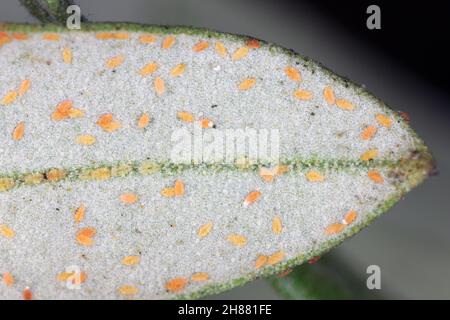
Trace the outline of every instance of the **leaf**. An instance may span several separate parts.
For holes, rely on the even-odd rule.
[[[349,268],[349,264],[344,262],[335,254],[329,253],[316,262],[307,263],[297,267],[286,275],[278,275],[267,278],[268,280],[279,294],[285,299],[303,300],[308,299],[321,300],[340,299],[380,299],[385,297],[380,296],[379,292],[367,289],[366,284],[367,273],[363,273],[360,277]]]
[[[248,38],[189,28],[167,28],[127,24],[85,24],[82,31],[75,33],[53,26],[2,25],[6,32],[27,32],[26,46],[16,41],[5,42],[9,55],[26,56],[25,50],[45,46],[46,59],[61,59],[61,46],[41,38],[43,34],[55,34],[61,43],[70,43],[75,59],[71,64],[57,63],[41,68],[38,60],[21,60],[20,73],[33,83],[32,89],[0,106],[0,120],[9,134],[20,121],[26,120],[26,133],[18,143],[8,134],[0,135],[3,150],[0,162],[0,224],[14,229],[14,237],[0,237],[0,250],[9,272],[28,284],[35,294],[50,298],[196,298],[223,291],[256,278],[282,272],[329,250],[373,221],[428,176],[434,167],[430,152],[401,116],[362,88],[332,73],[315,62],[275,45],[255,40],[249,46]],[[89,278],[75,291],[55,284],[55,262],[64,271],[66,261],[89,270]],[[18,89],[24,79],[19,77],[15,59],[2,59],[3,47],[0,51],[0,68],[5,75],[0,82],[0,98]],[[235,135],[230,159],[217,157],[212,146],[226,147],[223,142],[227,132]],[[242,137],[251,139],[255,135],[271,147],[248,154],[256,145],[242,146]],[[148,49],[159,67],[144,79],[139,72],[149,62]],[[115,55],[123,56],[125,62],[117,70],[105,68],[105,62]],[[82,203],[90,213],[73,224],[73,210]],[[95,143],[88,146],[77,144],[77,137],[86,134],[95,136]],[[145,110],[152,117],[143,131],[136,122]],[[138,42],[141,34],[158,35],[150,46]],[[139,256],[139,262],[131,267],[120,262],[131,254]],[[171,77],[171,69],[186,62],[186,69]],[[209,46],[198,52],[192,49],[207,38]],[[5,289],[0,294],[2,298],[14,297],[16,292]],[[247,54],[239,59],[231,57],[240,48]],[[198,132],[202,132],[203,148],[198,150]],[[88,82],[78,83],[80,69]],[[278,139],[279,157],[269,152],[276,149]],[[72,115],[74,109],[82,111],[83,116]],[[70,102],[63,108],[60,101]]]

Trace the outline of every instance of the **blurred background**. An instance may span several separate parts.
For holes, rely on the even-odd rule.
[[[290,48],[323,64],[335,72],[363,85],[395,110],[405,111],[410,115],[411,125],[425,141],[436,157],[439,173],[411,192],[389,212],[370,226],[329,253],[317,264],[317,268],[327,268],[338,277],[352,274],[352,279],[364,287],[367,276],[366,267],[375,264],[381,267],[381,290],[368,291],[364,294],[370,298],[409,299],[450,299],[450,138],[450,50],[446,44],[450,28],[450,2],[430,0],[420,6],[408,1],[343,1],[221,0],[74,0],[89,21],[125,21],[149,24],[184,25],[207,28],[223,32],[249,35]],[[219,299],[279,299],[280,297],[266,280],[259,280],[228,292],[208,298]],[[37,22],[17,0],[1,0],[0,5],[0,22],[33,23]],[[381,10],[381,30],[370,30],[366,28],[367,6],[377,4]]]

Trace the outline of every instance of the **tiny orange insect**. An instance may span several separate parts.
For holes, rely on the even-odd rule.
[[[243,203],[244,208],[245,207],[249,207],[248,206],[254,203],[260,198],[261,194],[261,192],[257,190],[255,191],[251,191],[246,197]]]
[[[178,292],[184,289],[188,282],[186,278],[180,277],[179,278],[175,278],[168,281],[165,285],[166,290],[167,290],[170,292]]]
[[[149,117],[148,113],[143,113],[138,120],[137,126],[139,127],[137,128],[143,129],[147,127],[150,122],[150,115]]]
[[[313,95],[313,94],[311,91],[303,89],[296,89],[298,90],[294,91],[294,97],[298,99],[299,100],[308,100],[312,99]]]
[[[138,196],[136,194],[132,193],[125,193],[121,195],[120,194],[120,199],[123,203],[130,204],[136,203],[138,199]]]
[[[9,287],[11,287],[14,283],[14,278],[10,272],[7,272],[3,273],[3,282]]]
[[[209,47],[209,43],[206,41],[202,41],[204,40],[200,41],[194,45],[192,49],[193,49],[194,52],[200,52],[208,48]]]
[[[21,122],[19,122],[13,131],[13,132],[12,136],[14,141],[18,141],[22,139],[24,135],[25,129],[25,124],[22,120]]]
[[[24,289],[22,294],[23,298],[23,300],[32,300],[33,296],[31,289],[29,287],[25,287],[25,289]]]

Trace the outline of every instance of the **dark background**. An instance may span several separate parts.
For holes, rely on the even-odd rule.
[[[447,75],[450,70],[450,1],[431,0],[419,3],[412,1],[399,0],[393,1],[376,1],[354,0],[333,1],[329,0],[313,1],[305,1],[327,19],[343,28],[344,32],[351,33],[355,40],[374,50],[382,51],[396,63],[413,71],[418,76],[437,87],[448,92],[450,88],[450,79]],[[371,32],[364,27],[367,16],[362,14],[371,3],[380,6],[382,13],[382,29]],[[287,1],[300,10],[302,1]]]
[[[449,47],[450,29],[450,1],[431,0],[418,3],[403,0],[385,1],[343,0],[339,1],[211,0],[77,0],[83,14],[91,21],[126,21],[150,24],[181,25],[210,28],[218,31],[248,35],[276,43],[319,61],[337,73],[361,84],[396,110],[406,111],[411,116],[411,125],[426,142],[436,157],[439,173],[411,192],[385,216],[327,255],[337,260],[336,273],[351,272],[364,281],[368,264],[380,265],[382,277],[381,297],[398,298],[450,299],[450,179],[449,174],[450,152],[449,144],[450,132],[450,51]],[[213,298],[278,298],[266,282],[260,280]],[[0,21],[23,22],[36,22],[16,0],[0,0]],[[381,7],[381,30],[367,30],[366,25],[366,9],[371,3]]]

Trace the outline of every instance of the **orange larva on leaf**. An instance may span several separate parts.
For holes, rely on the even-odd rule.
[[[286,254],[282,251],[278,251],[269,256],[267,260],[267,264],[272,265],[276,264],[280,262],[284,259],[285,255]]]
[[[312,99],[313,95],[311,91],[303,89],[298,89],[294,91],[294,97],[299,100],[308,100]]]
[[[182,75],[184,72],[186,68],[186,64],[183,63],[179,64],[170,70],[170,74],[172,77],[176,77]]]
[[[13,238],[15,236],[15,232],[10,228],[7,226],[3,224],[1,224],[0,227],[0,232],[4,237],[9,238]]]
[[[0,102],[1,105],[5,105],[6,106],[12,104],[16,99],[18,95],[19,94],[15,91],[9,91],[2,99]]]
[[[21,122],[19,122],[13,131],[12,136],[12,137],[14,141],[18,141],[22,139],[24,135],[25,129],[25,124],[22,120]]]
[[[330,225],[325,229],[325,233],[326,235],[330,235],[334,234],[339,233],[344,229],[345,225],[346,224],[338,223],[334,223]]]
[[[325,178],[320,172],[316,171],[310,171],[306,173],[306,177],[308,181],[313,182],[321,182],[325,180]]]
[[[63,54],[62,52],[63,60],[66,64],[71,64],[72,62],[72,52],[70,48],[67,47],[63,49]]]
[[[139,127],[137,128],[143,129],[147,127],[150,122],[150,115],[149,117],[148,113],[144,113],[139,117],[137,125]]]
[[[174,187],[166,188],[164,188],[161,192],[162,195],[166,197],[169,197],[180,196],[184,195],[185,190],[184,183],[180,180],[176,180],[174,184]]]
[[[114,57],[113,57],[109,59],[106,63],[106,67],[110,69],[114,69],[118,67],[124,62],[125,58],[123,55],[119,55]]]
[[[191,113],[184,111],[181,111],[177,112],[177,118],[182,121],[185,122],[190,123],[194,121],[194,117]]]
[[[101,32],[96,34],[96,38],[100,40],[104,40],[113,39],[113,34],[108,32]]]
[[[158,65],[156,62],[152,61],[143,67],[140,71],[140,75],[143,77],[145,77],[153,73],[158,69]]]
[[[121,287],[118,290],[121,295],[127,296],[134,295],[138,294],[139,290],[135,286],[129,285],[125,285]]]
[[[263,180],[267,182],[271,182],[274,180],[275,174],[274,170],[263,167],[261,168],[260,169],[259,174],[262,178]]]
[[[180,180],[176,180],[174,184],[174,188],[175,194],[176,196],[180,196],[184,195],[185,191],[184,183]]]
[[[13,39],[19,41],[27,40],[28,39],[28,35],[25,33],[13,33],[12,36]]]
[[[381,184],[385,183],[384,182],[384,180],[380,173],[376,171],[369,171],[368,173],[368,177],[373,181],[376,183]]]
[[[84,113],[80,110],[75,108],[71,108],[69,111],[69,117],[72,118],[80,118],[84,116]]]
[[[247,78],[240,82],[239,86],[239,90],[247,90],[253,88],[256,83],[256,78]]]
[[[300,82],[301,80],[301,76],[299,71],[295,68],[291,66],[287,66],[284,70],[285,73],[287,77],[296,82]]]
[[[219,41],[215,43],[215,50],[219,56],[224,57],[228,56],[227,55],[227,50],[223,43]]]
[[[175,189],[173,188],[165,188],[161,191],[161,195],[163,195],[165,197],[174,197],[175,195]]]
[[[81,204],[75,211],[74,215],[74,219],[75,223],[79,223],[84,219],[85,215],[86,208],[85,208],[84,204]]]
[[[261,196],[261,192],[257,190],[256,191],[252,191],[249,193],[248,194],[244,200],[243,205],[245,207],[247,207],[252,204],[256,202],[260,197]]]
[[[3,45],[12,41],[12,38],[8,35],[9,34],[3,31],[0,31],[0,47],[4,46]]]
[[[168,49],[174,45],[175,41],[175,37],[171,35],[168,35],[163,41],[161,47],[163,49]]]
[[[369,140],[373,138],[377,131],[377,129],[375,126],[371,125],[367,126],[366,126],[361,133],[360,137],[361,137],[362,140]]]
[[[56,121],[60,121],[69,118],[79,118],[83,116],[84,114],[81,110],[73,108],[73,102],[70,100],[62,100],[64,101],[60,102],[51,116],[52,120]]]
[[[392,126],[392,120],[390,118],[383,114],[377,114],[376,117],[377,122],[382,126],[389,128]]]
[[[115,32],[117,33],[112,33],[112,38],[118,40],[124,40],[129,39],[129,34],[124,32]]]
[[[277,216],[273,218],[272,223],[272,230],[276,235],[281,234],[283,229],[282,224],[280,217]]]
[[[48,34],[44,34],[42,37],[43,40],[52,41],[59,41],[60,37],[58,34],[54,33],[46,33]]]
[[[129,34],[124,32],[110,33],[112,32],[101,32],[96,34],[96,38],[100,40],[112,40],[110,39],[119,40],[124,40],[129,39]]]
[[[24,79],[26,80],[23,80],[18,90],[18,96],[22,96],[23,95],[29,90],[31,83],[32,82],[28,79]]]
[[[5,37],[0,37],[0,48],[5,44],[10,42],[12,41],[10,37],[9,39],[9,36]]]
[[[14,283],[14,278],[10,272],[4,272],[3,275],[3,281],[6,286],[11,287]]]
[[[70,277],[74,275],[75,272],[62,272],[58,274],[56,278],[59,281],[67,281]]]
[[[98,125],[102,127],[107,125],[111,123],[113,120],[113,114],[109,113],[101,116],[96,123]]]
[[[123,203],[130,204],[136,203],[138,199],[138,196],[136,194],[132,193],[125,193],[119,196],[120,199]]]
[[[186,278],[180,277],[179,278],[175,278],[168,281],[165,285],[166,290],[170,292],[178,292],[184,289],[188,282],[188,281]]]
[[[195,52],[200,52],[208,48],[209,47],[209,43],[207,41],[201,40],[193,46],[192,50]]]
[[[352,223],[356,220],[357,216],[357,214],[354,210],[350,211],[345,215],[342,223],[345,225],[348,225]]]
[[[76,273],[73,275],[72,284],[77,285],[79,285],[83,283],[87,280],[87,274],[85,272],[81,271],[82,272]]]
[[[259,255],[256,260],[255,263],[255,268],[258,269],[262,268],[267,263],[268,257],[264,255]]]
[[[106,114],[102,115],[96,123],[98,125],[105,131],[108,132],[112,132],[120,128],[121,128],[121,123],[113,119],[113,115],[110,113],[108,114]]]
[[[93,243],[93,241],[91,237],[88,237],[82,234],[78,235],[77,235],[76,239],[79,244],[85,246],[91,246]]]
[[[140,256],[134,255],[130,255],[132,256],[127,256],[122,259],[121,262],[124,265],[128,266],[132,266],[138,264],[140,261]]]
[[[154,86],[155,90],[158,95],[162,95],[164,93],[165,89],[165,84],[163,79],[159,77],[156,77],[154,81]]]
[[[200,125],[203,129],[212,128],[214,127],[214,124],[211,120],[204,118],[200,120]]]
[[[96,232],[96,229],[93,227],[87,227],[82,229],[77,233],[80,234],[81,234],[87,237],[91,237],[95,236]]]
[[[25,289],[24,289],[22,294],[23,300],[32,300],[33,296],[31,289],[29,287],[25,287]]]
[[[87,227],[78,231],[76,235],[76,239],[79,244],[85,246],[89,246],[93,244],[93,242],[92,237],[95,236],[96,232],[96,229],[92,227]]]
[[[52,114],[52,120],[59,121],[69,117],[69,113],[73,105],[73,102],[70,100],[64,100],[58,104],[55,111]]]
[[[259,40],[255,39],[251,38],[253,39],[248,39],[246,42],[246,46],[253,49],[257,49],[260,48],[260,44]]]
[[[241,59],[248,55],[249,51],[249,48],[247,46],[243,46],[243,47],[237,49],[232,55],[232,60],[236,61]]]
[[[144,44],[148,44],[153,43],[157,40],[156,36],[152,35],[141,35],[139,38],[140,43]]]
[[[337,99],[336,101],[336,105],[340,108],[345,110],[349,110],[350,111],[355,109],[355,107],[352,103],[345,99]]]
[[[330,105],[336,104],[335,103],[336,101],[333,89],[329,86],[328,86],[324,88],[323,93],[324,98],[326,102]]]
[[[360,157],[361,160],[363,161],[367,161],[372,160],[376,157],[378,156],[378,150],[376,149],[371,149],[363,153]]]
[[[206,272],[196,272],[198,273],[194,273],[191,277],[191,280],[194,282],[201,282],[209,280],[209,274]]]
[[[247,241],[247,240],[244,236],[236,234],[230,234],[227,238],[227,240],[231,243],[236,246],[242,247],[246,245]]]
[[[82,145],[87,145],[87,146],[95,144],[96,140],[96,139],[94,136],[90,135],[80,135],[76,137],[76,140],[77,144]]]
[[[204,224],[199,228],[197,233],[200,238],[204,238],[205,237],[211,232],[213,225],[213,223],[211,221]]]

